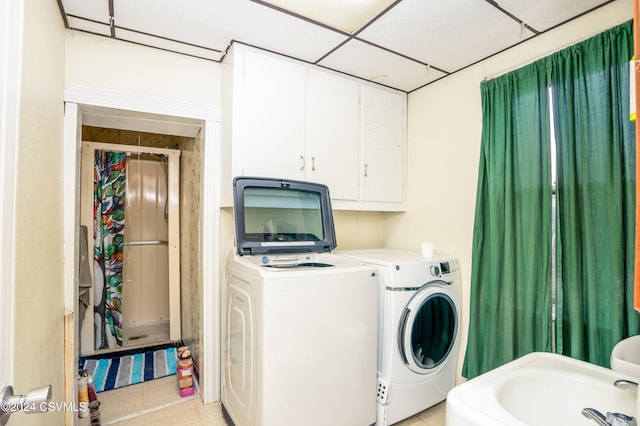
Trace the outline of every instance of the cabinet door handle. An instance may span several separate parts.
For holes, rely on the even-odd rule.
[[[313,156],[312,159],[312,171],[315,171],[315,156]]]
[[[368,164],[365,163],[364,166],[364,177],[367,177],[368,175],[368,170],[367,172]]]
[[[304,156],[300,155],[299,158],[300,158],[302,162],[300,168],[301,171],[303,171],[305,167],[305,161]]]

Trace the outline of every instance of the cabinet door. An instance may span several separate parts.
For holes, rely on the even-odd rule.
[[[404,201],[405,145],[405,95],[367,85],[362,85],[362,147],[363,151],[362,174],[362,201],[400,203]]]
[[[332,199],[357,200],[359,193],[359,82],[310,68],[309,72],[307,124],[308,158],[309,162],[307,176],[309,180],[322,183],[329,187]]]
[[[304,176],[303,164],[305,128],[305,111],[306,69],[304,65],[276,59],[258,52],[246,51],[244,62],[242,126],[237,127],[242,132],[243,150],[243,175],[298,179]]]

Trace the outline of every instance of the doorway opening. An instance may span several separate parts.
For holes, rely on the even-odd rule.
[[[91,300],[80,326],[80,355],[89,355],[147,347],[168,343],[177,343],[182,340],[181,283],[181,271],[185,273],[192,269],[187,265],[183,266],[180,245],[183,222],[192,223],[199,217],[181,218],[181,205],[186,200],[180,193],[181,182],[191,187],[200,188],[200,182],[180,173],[180,157],[182,150],[192,153],[201,140],[197,138],[88,126],[82,126],[80,189],[80,223],[88,229],[89,250],[92,258],[93,289]],[[99,161],[109,155],[117,155],[118,163],[110,164],[121,181],[120,197],[116,197],[120,210],[111,205],[120,221],[115,232],[120,232],[118,246],[101,247],[102,234],[108,235],[112,229],[97,229],[96,224],[117,222],[101,215],[101,204],[110,204],[104,194],[101,201],[95,198],[97,184],[101,183]],[[109,267],[100,266],[101,250],[111,259]],[[197,215],[197,210],[184,209],[184,214]],[[112,276],[104,270],[116,269],[118,275]],[[107,179],[109,191],[116,192],[111,186],[111,179]],[[117,236],[104,239],[116,240]]]
[[[220,399],[219,349],[220,345],[218,317],[219,305],[220,223],[221,219],[220,200],[220,109],[213,106],[65,83],[64,207],[64,242],[65,259],[74,259],[65,265],[65,402],[74,401],[77,395],[77,381],[78,363],[82,353],[80,342],[79,305],[81,244],[79,239],[80,209],[81,158],[83,133],[90,126],[133,137],[124,144],[138,145],[138,131],[142,147],[144,133],[166,136],[171,135],[188,138],[192,143],[180,147],[180,247],[180,294],[174,299],[179,301],[181,342],[191,348],[194,369],[198,374],[200,396],[206,404]],[[103,140],[103,144],[117,141]]]

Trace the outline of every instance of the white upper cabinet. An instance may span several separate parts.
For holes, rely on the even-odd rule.
[[[362,85],[362,155],[363,161],[362,200],[372,202],[401,203],[405,200],[404,190],[406,146],[405,139],[405,97],[397,93],[366,85]]]
[[[309,180],[323,183],[329,187],[332,200],[359,200],[359,143],[359,85],[356,81],[314,69],[309,69],[308,80],[307,117],[307,162]]]
[[[323,183],[329,187],[334,209],[355,210],[404,211],[406,195],[406,93],[378,86],[297,61],[235,43],[223,62],[221,91],[223,107],[221,177],[223,205],[230,206],[232,202],[232,179],[236,176],[255,176],[302,180]]]
[[[301,180],[305,177],[300,157],[304,155],[306,68],[300,64],[276,59],[259,52],[247,51],[244,57],[244,73],[243,77],[244,93],[242,117],[238,117],[240,123],[244,123],[236,130],[244,133],[241,138],[236,139],[243,144],[243,175],[278,177]]]

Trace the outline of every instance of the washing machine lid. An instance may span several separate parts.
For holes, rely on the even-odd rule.
[[[251,177],[236,177],[233,182],[234,196],[234,207],[237,254],[242,255],[295,253],[330,252],[336,248],[336,242],[333,218],[328,187],[317,183],[282,179]]]

